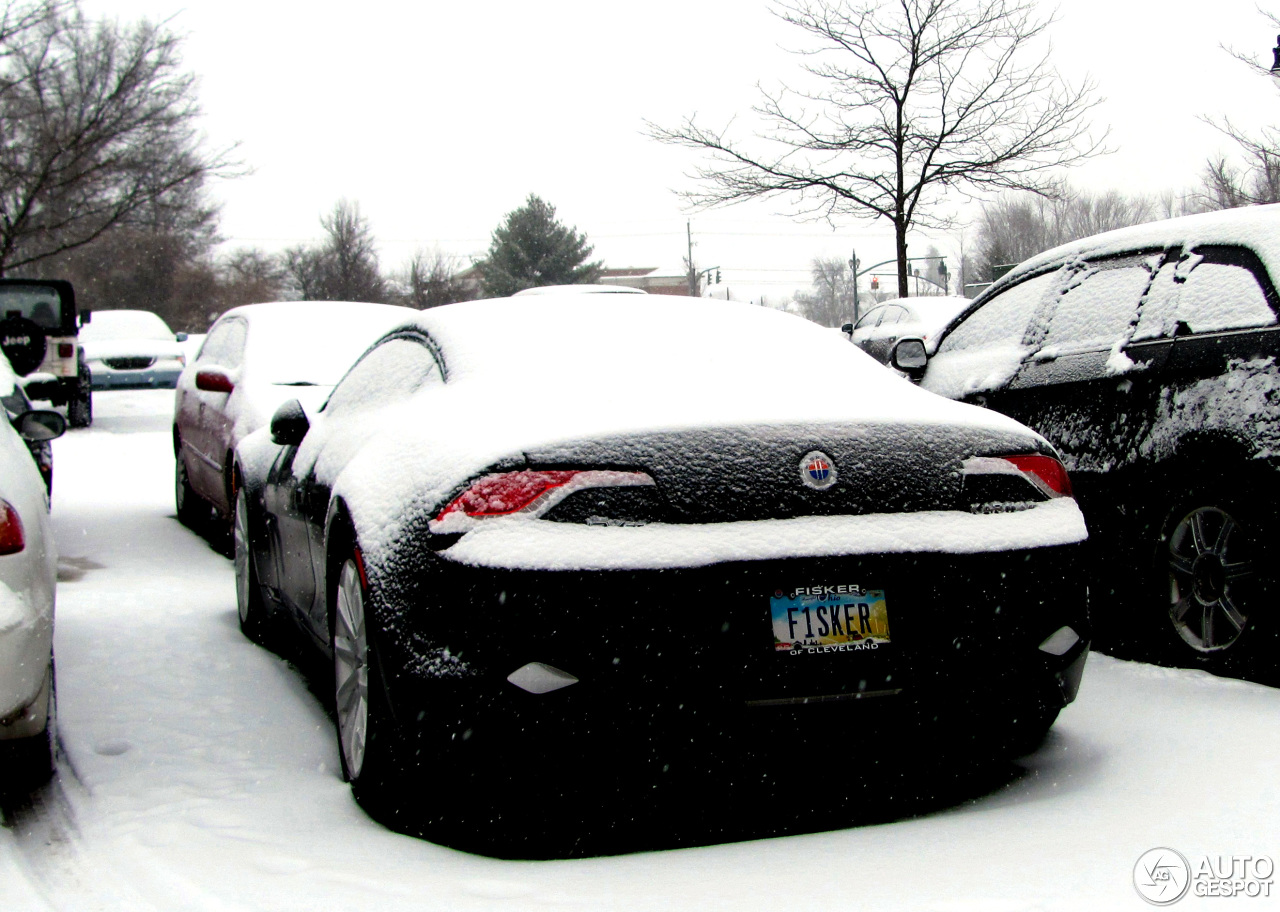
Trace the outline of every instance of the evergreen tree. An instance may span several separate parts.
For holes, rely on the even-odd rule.
[[[593,250],[584,235],[556,220],[554,207],[532,193],[522,207],[507,214],[502,223],[493,233],[487,256],[476,264],[480,271],[483,291],[488,296],[507,296],[527,288],[550,285],[591,283],[599,278],[601,262],[586,262]]]

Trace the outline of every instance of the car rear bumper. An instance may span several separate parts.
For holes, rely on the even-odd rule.
[[[1049,713],[1074,700],[1091,635],[1079,544],[981,554],[920,553],[733,562],[660,570],[534,571],[471,566],[424,554],[373,570],[376,642],[394,715],[410,729],[420,720],[445,727],[450,743],[485,756],[523,757],[522,763],[572,764],[585,755],[663,757],[675,745],[732,744],[741,750],[839,735],[854,745],[856,731],[925,729],[943,719],[977,728],[1031,710]],[[891,641],[868,648],[793,654],[777,650],[770,617],[770,597],[783,588],[844,584],[884,590]],[[517,669],[537,661],[577,677],[569,687],[537,696],[506,680]],[[1040,647],[1065,627],[1075,640],[1059,655]]]

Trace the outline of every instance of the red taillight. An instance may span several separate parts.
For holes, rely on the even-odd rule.
[[[73,344],[69,343],[59,343],[58,348],[58,356],[61,358],[71,358],[75,356],[75,352]]]
[[[1065,467],[1056,459],[1045,455],[1034,454],[1001,457],[1040,483],[1036,486],[1042,487],[1049,496],[1073,496],[1072,486]]]
[[[25,540],[23,526],[20,518],[12,506],[5,501],[0,500],[0,555],[16,554],[25,548]]]
[[[478,480],[465,492],[453,501],[438,515],[437,519],[442,520],[450,514],[459,511],[473,518],[504,515],[516,512],[526,507],[549,490],[563,485],[570,481],[577,473],[573,471],[520,471],[487,476]]]
[[[430,524],[431,531],[439,533],[461,532],[472,528],[476,521],[519,513],[537,516],[571,493],[585,488],[623,486],[652,485],[653,479],[645,473],[608,470],[523,470],[483,476],[441,510]]]

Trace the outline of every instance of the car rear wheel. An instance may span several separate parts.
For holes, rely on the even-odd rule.
[[[48,781],[55,771],[57,729],[56,718],[56,682],[54,664],[51,657],[44,688],[36,703],[43,701],[45,722],[42,730],[35,734],[10,741],[0,741],[0,769],[3,773],[3,781],[0,787],[11,787],[20,792],[26,792]]]
[[[269,641],[270,618],[259,581],[250,544],[247,495],[241,487],[234,504],[233,525],[233,554],[239,622],[242,632],[251,640],[262,645],[267,645]]]
[[[208,507],[191,486],[183,455],[179,451],[175,459],[175,502],[177,517],[181,523],[189,528],[196,529],[208,514]]]
[[[1275,629],[1276,613],[1272,600],[1273,575],[1268,566],[1267,546],[1276,524],[1256,504],[1215,491],[1200,490],[1174,504],[1167,512],[1156,549],[1153,585],[1157,593],[1158,623],[1163,624],[1162,651],[1179,664],[1189,664],[1218,671],[1246,671],[1254,655],[1258,654]]]

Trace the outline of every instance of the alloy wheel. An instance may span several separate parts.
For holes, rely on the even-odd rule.
[[[1255,576],[1254,543],[1248,530],[1226,511],[1215,507],[1200,507],[1189,512],[1177,522],[1168,538],[1169,616],[1181,639],[1199,653],[1216,653],[1230,648],[1246,630],[1250,615],[1249,590]]]
[[[251,622],[250,613],[250,574],[249,537],[247,523],[247,509],[246,496],[243,489],[237,495],[234,510],[233,536],[235,582],[239,616],[242,628]]]
[[[367,745],[368,723],[368,647],[363,589],[355,562],[349,558],[342,567],[338,583],[333,639],[336,709],[340,745],[347,777],[356,780],[362,771]]]

